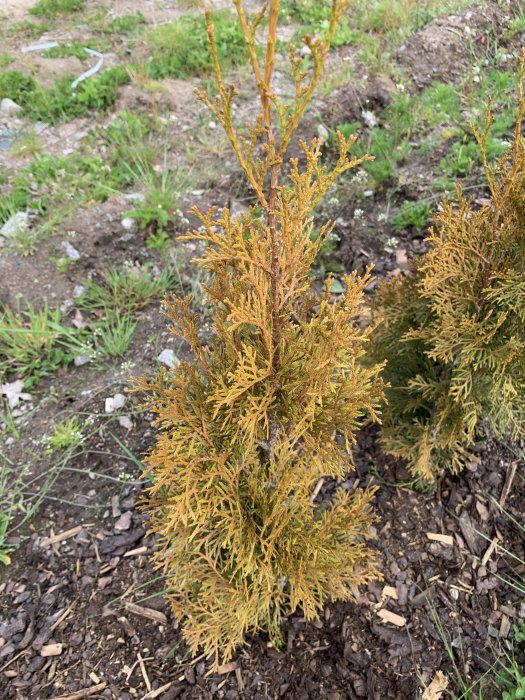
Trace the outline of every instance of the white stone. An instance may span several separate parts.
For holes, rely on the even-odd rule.
[[[172,368],[179,364],[179,360],[175,355],[173,349],[166,348],[159,354],[157,359],[162,363],[171,369]]]
[[[122,218],[121,225],[122,227],[125,231],[133,233],[134,232],[138,229],[138,225],[136,220],[132,219],[131,217],[127,217],[123,219]]]
[[[123,394],[119,393],[117,393],[113,398],[113,402],[114,410],[117,410],[122,409],[126,402],[126,398]]]
[[[12,238],[21,232],[23,233],[29,231],[29,216],[26,212],[20,211],[17,212],[6,221],[0,230],[0,236],[7,238]]]
[[[80,258],[80,254],[76,248],[72,244],[68,242],[61,242],[61,246],[69,258],[74,261],[78,261]]]
[[[3,98],[0,103],[0,111],[3,115],[8,116],[14,116],[21,112],[23,108],[11,99],[9,98]]]

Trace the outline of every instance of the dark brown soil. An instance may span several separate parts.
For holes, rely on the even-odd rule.
[[[285,649],[272,649],[263,635],[250,639],[232,662],[215,673],[204,657],[188,658],[175,622],[161,596],[163,582],[147,562],[155,544],[136,504],[144,485],[130,453],[141,457],[155,439],[150,416],[140,409],[138,398],[128,393],[131,376],[153,371],[159,351],[169,346],[180,356],[185,350],[168,334],[156,301],[139,314],[137,330],[123,366],[73,367],[43,380],[35,390],[21,439],[5,452],[20,470],[29,464],[37,478],[31,488],[37,491],[51,463],[41,440],[56,420],[79,414],[92,420],[85,443],[58,476],[36,516],[16,532],[12,566],[0,569],[0,700],[31,700],[91,698],[121,700],[226,698],[311,700],[414,698],[442,670],[455,688],[457,676],[475,681],[488,671],[512,636],[512,625],[525,621],[525,602],[511,581],[524,575],[525,545],[523,540],[525,483],[521,470],[523,445],[499,444],[482,435],[467,471],[458,477],[444,476],[431,494],[414,491],[402,466],[386,460],[378,447],[374,428],[363,429],[353,453],[356,469],[339,487],[376,486],[376,546],[384,579],[363,588],[354,604],[328,603],[321,621],[308,624],[299,613],[284,624]],[[75,285],[123,261],[158,263],[162,258],[145,247],[145,233],[126,236],[120,221],[130,202],[118,199],[79,211],[31,256],[0,255],[0,302],[15,304],[17,293],[38,306],[44,298],[57,305],[71,300]],[[363,217],[355,219],[351,190],[325,212],[335,219],[340,242],[335,258],[348,270],[374,264],[377,277],[406,273],[409,260],[425,251],[424,236],[407,230],[396,234],[377,215],[387,207],[418,196],[422,191],[413,185],[421,173],[421,189],[427,185],[421,160],[407,185],[397,181],[388,192],[378,189],[359,204]],[[404,44],[396,59],[409,73],[416,89],[436,79],[453,80],[460,78],[474,50],[479,57],[494,49],[486,40],[489,31],[502,36],[505,11],[492,1],[464,16],[435,21]],[[330,99],[315,104],[328,124],[351,122],[365,108],[382,109],[395,87],[390,79],[379,77],[343,87]],[[158,100],[130,85],[119,94],[119,107],[147,111],[173,109],[176,118],[170,128],[177,132],[202,114],[190,105],[192,85],[172,80]],[[213,187],[194,195],[190,203],[242,206],[249,199],[230,164],[220,172]],[[78,249],[81,258],[60,277],[51,259],[66,239]],[[118,413],[104,414],[105,398],[119,392],[126,394],[126,406]],[[179,245],[181,275],[186,275],[192,246]],[[318,121],[309,114],[301,135],[314,135]],[[142,3],[126,0],[121,9],[134,12]],[[51,151],[59,148],[59,132],[52,129]],[[471,45],[461,39],[465,25],[471,26]],[[501,697],[487,685],[484,700]],[[65,318],[71,323],[75,312],[70,306]]]

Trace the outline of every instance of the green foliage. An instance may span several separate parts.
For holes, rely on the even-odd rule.
[[[32,96],[37,88],[37,83],[32,77],[24,75],[18,71],[14,70],[9,70],[0,74],[0,98],[9,98],[15,101],[21,106],[26,106],[30,101]]]
[[[180,200],[185,181],[175,172],[163,167],[161,174],[151,170],[136,176],[143,180],[144,199],[136,202],[134,208],[125,214],[136,221],[142,229],[152,228],[154,233],[164,233],[174,216],[179,211],[178,204]]]
[[[85,291],[83,295],[74,300],[78,307],[88,311],[105,310],[119,314],[126,314],[144,307],[153,299],[162,297],[166,292],[175,288],[177,283],[175,276],[170,268],[166,268],[156,275],[152,271],[150,266],[146,265],[138,266],[126,265],[120,268],[112,267],[102,275],[102,279],[100,283],[90,280],[84,280]]]
[[[58,16],[71,14],[82,10],[85,6],[85,0],[39,0],[28,12],[32,15],[49,19],[53,19]]]
[[[35,121],[43,121],[53,124],[84,116],[90,111],[105,111],[114,104],[118,87],[129,82],[131,77],[122,65],[105,70],[100,76],[94,76],[79,83],[73,91],[71,86],[72,78],[64,77],[55,85],[48,89],[38,88],[24,104],[25,114]]]
[[[126,353],[134,333],[136,327],[136,323],[129,313],[118,313],[106,308],[105,319],[94,328],[92,341],[93,345],[93,358],[101,360],[112,358],[122,357]]]
[[[384,321],[374,335],[372,358],[387,360],[385,378],[391,386],[387,391],[388,406],[382,426],[382,442],[389,454],[406,459],[411,470],[422,479],[431,480],[442,467],[456,472],[461,468],[479,427],[484,426],[497,436],[508,434],[514,437],[523,435],[525,414],[525,236],[525,142],[521,133],[525,102],[522,92],[525,50],[521,59],[517,124],[512,146],[507,156],[493,166],[488,153],[491,135],[490,112],[483,131],[475,130],[490,193],[490,202],[478,208],[464,196],[458,186],[458,206],[446,201],[435,217],[428,241],[430,249],[417,266],[412,276],[393,280],[382,285],[377,296],[375,314]]]
[[[425,202],[415,202],[405,201],[393,219],[392,226],[395,231],[401,231],[409,228],[413,228],[417,231],[421,231],[426,228],[430,216],[431,208],[429,204]]]
[[[65,364],[71,359],[60,342],[60,337],[63,332],[60,322],[61,316],[59,309],[50,309],[46,303],[40,310],[35,310],[32,306],[28,306],[26,310],[22,312],[19,307],[15,312],[6,306],[0,313],[0,372],[8,376],[12,375],[18,378],[24,378],[26,386],[30,386],[37,382],[42,376]]]
[[[104,29],[105,32],[110,33],[130,33],[146,23],[144,15],[139,10],[134,14],[123,15],[113,19]]]
[[[129,74],[123,66],[108,69],[99,76],[95,76],[82,82],[73,90],[71,86],[73,78],[64,77],[55,85],[48,89],[41,88],[33,78],[24,75],[17,71],[6,71],[0,75],[0,96],[10,98],[22,106],[25,114],[35,121],[40,120],[54,124],[77,117],[85,116],[90,110],[103,111],[110,107],[114,102],[116,95],[117,87],[130,81]]]
[[[304,144],[303,167],[292,159],[285,182],[280,175],[287,148],[314,90],[331,43],[331,33],[309,44],[314,63],[312,73],[303,73],[301,55],[292,56],[292,69],[297,88],[295,101],[286,106],[273,94],[272,100],[281,117],[279,142],[273,134],[270,103],[278,2],[270,0],[265,63],[261,67],[253,39],[255,29],[246,18],[242,2],[236,4],[255,74],[266,76],[258,83],[261,111],[241,136],[233,125],[232,89],[223,82],[209,12],[208,18],[219,96],[215,102],[202,90],[198,95],[224,128],[258,202],[243,216],[231,217],[229,210],[194,211],[202,226],[183,238],[206,244],[195,265],[211,274],[203,303],[210,311],[212,338],[201,339],[191,297],[164,300],[173,333],[188,343],[194,359],[150,380],[143,378],[136,387],[148,392],[147,406],[157,414],[161,431],[147,462],[152,481],[146,506],[159,544],[154,560],[167,576],[168,597],[177,618],[184,618],[183,634],[192,652],[201,647],[218,662],[230,658],[246,634],[266,629],[275,645],[282,644],[281,620],[299,608],[306,619],[317,618],[326,599],[352,599],[356,586],[377,574],[374,553],[367,547],[373,491],[336,491],[332,497],[316,499],[323,480],[340,480],[350,466],[349,448],[365,415],[373,416],[382,392],[378,365],[366,368],[362,362],[370,331],[363,330],[358,320],[369,276],[346,275],[342,294],[333,299],[331,278],[319,295],[310,274],[318,252],[331,230],[328,224],[312,237],[312,211],[338,175],[363,162],[346,154],[353,140],[339,139],[339,157],[331,169],[322,165],[319,143]],[[332,31],[349,5],[345,0],[334,2]],[[260,159],[254,156],[254,145],[263,144]]]
[[[184,78],[209,73],[213,68],[208,46],[206,26],[202,16],[188,15],[182,17],[175,22],[159,25],[149,30],[146,35],[147,41],[152,51],[152,57],[148,65],[148,70],[151,77],[156,79],[169,77]],[[247,61],[248,55],[241,30],[237,21],[231,19],[229,13],[224,11],[212,12],[219,60],[224,69]]]
[[[46,438],[46,442],[50,449],[54,451],[59,451],[73,449],[80,445],[83,440],[82,430],[77,417],[73,417],[68,420],[55,425],[51,434]]]

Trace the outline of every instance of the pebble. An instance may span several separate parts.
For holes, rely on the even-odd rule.
[[[74,358],[74,365],[78,367],[88,363],[91,359],[89,356],[82,355]]]
[[[3,98],[0,103],[0,111],[2,115],[9,116],[14,116],[21,112],[23,108],[11,99],[9,98]]]
[[[136,232],[138,228],[138,226],[137,221],[130,217],[125,217],[127,218],[122,219],[121,224],[122,228],[126,231],[132,233]]]
[[[61,246],[66,254],[71,260],[76,261],[80,259],[80,254],[76,248],[70,243],[66,241],[62,241]]]
[[[125,404],[127,398],[122,394],[118,393],[111,397],[107,397],[105,400],[105,413],[112,413],[122,408]]]
[[[20,232],[25,232],[29,230],[29,216],[27,212],[19,211],[10,217],[5,223],[0,230],[0,236],[7,238],[13,238]]]
[[[157,359],[166,366],[171,369],[172,368],[179,364],[179,360],[175,355],[173,349],[166,348],[159,354]]]

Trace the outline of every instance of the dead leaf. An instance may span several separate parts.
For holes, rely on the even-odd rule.
[[[10,408],[17,406],[20,400],[25,400],[30,401],[32,398],[31,394],[22,391],[24,382],[21,380],[17,380],[10,383],[7,383],[0,386],[0,394],[7,398]]]

